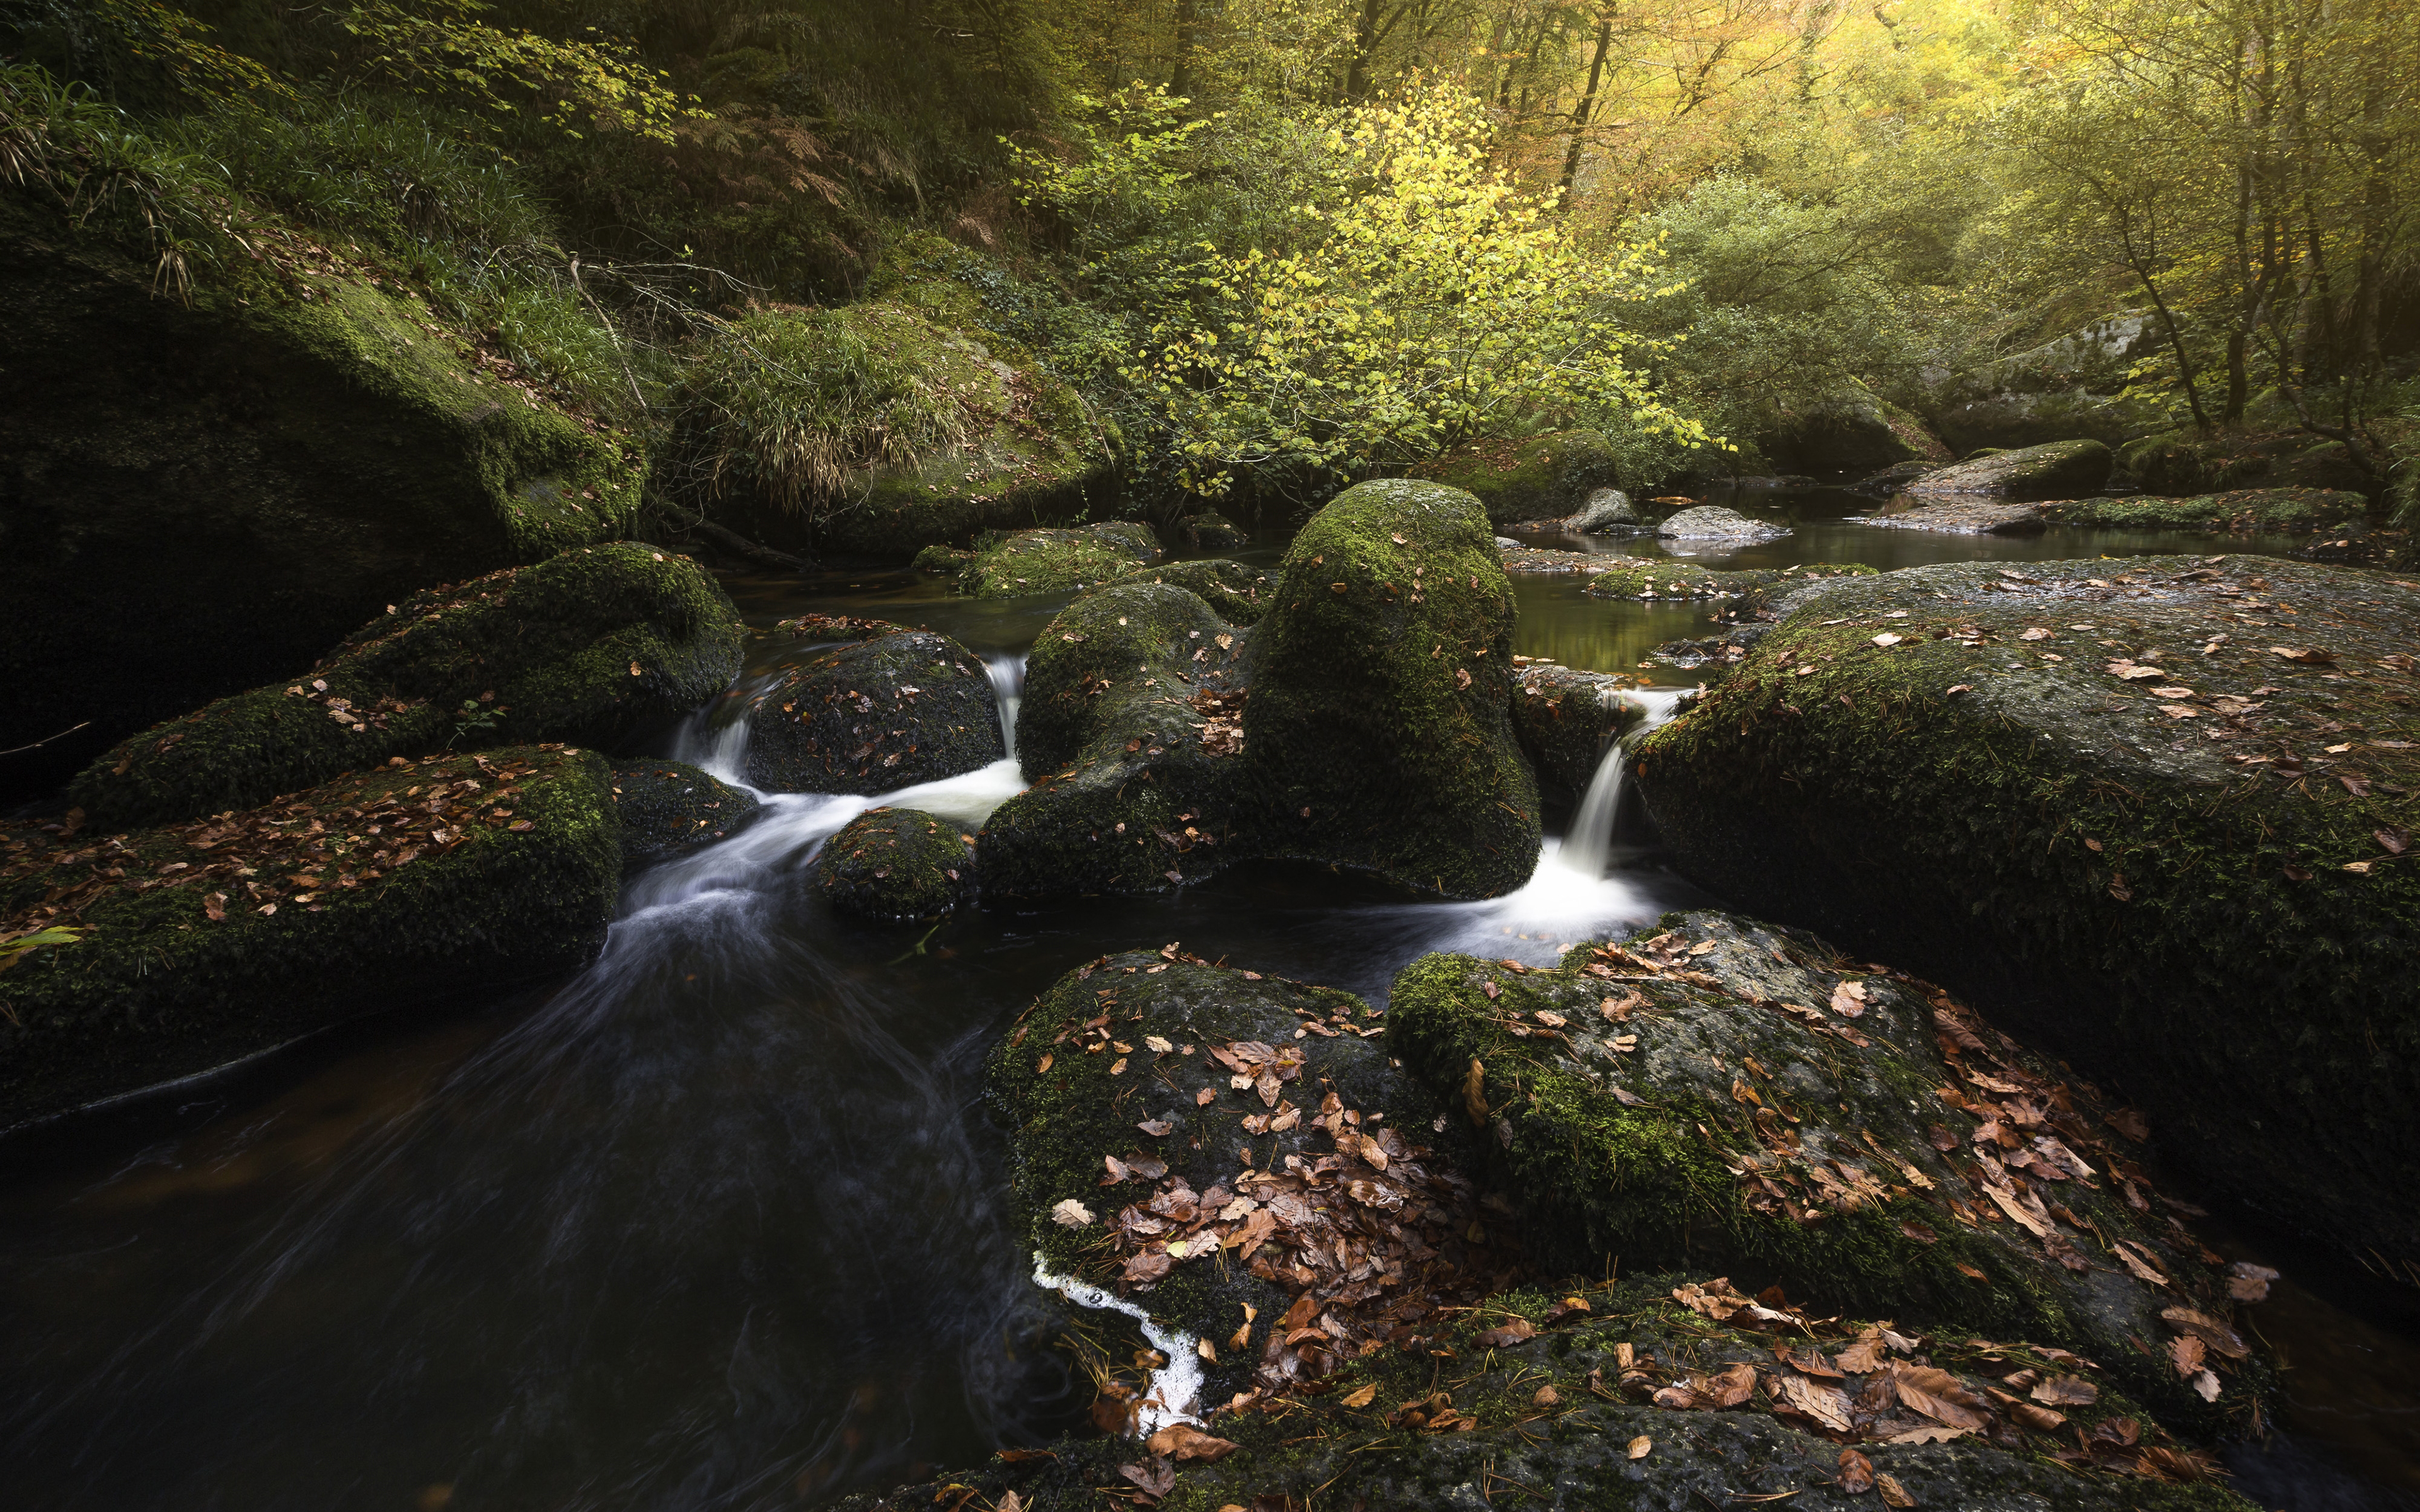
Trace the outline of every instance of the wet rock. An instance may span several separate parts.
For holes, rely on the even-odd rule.
[[[2064,1346],[2086,1353],[2172,1425],[2214,1433],[2274,1382],[2258,1358],[2226,1358],[2207,1403],[2163,1355],[2148,1359],[2129,1340],[2173,1335],[2163,1311],[2183,1305],[2223,1321],[2231,1308],[2224,1279],[2202,1263],[2199,1242],[2159,1222],[2142,1145],[2118,1131],[2127,1116],[2056,1065],[2005,1038],[1937,987],[1851,962],[1823,941],[1714,912],[1668,916],[1663,927],[1620,945],[1575,948],[1556,971],[1518,970],[1464,956],[1429,955],[1405,969],[1389,993],[1388,1048],[1441,1096],[1458,1092],[1496,1136],[1490,1151],[1520,1202],[1531,1255],[1546,1265],[1580,1270],[1616,1248],[1643,1269],[1690,1262],[1808,1296],[1820,1310],[1848,1309]]]
[[[1589,596],[1625,599],[1709,599],[1748,602],[1760,606],[1773,594],[1792,593],[1803,583],[1872,575],[1878,570],[1861,563],[1809,563],[1780,569],[1706,570],[1668,559],[1608,558],[1609,566],[1592,579],[1584,591]]]
[[[613,764],[611,785],[618,816],[625,870],[638,870],[727,838],[741,828],[761,810],[759,801],[747,792],[724,784],[699,767],[681,762],[656,760]]]
[[[1869,474],[1849,486],[1853,489],[1888,494],[1896,492],[1916,479],[1947,465],[1945,460],[1915,459],[1899,463]]]
[[[2024,500],[2073,498],[2097,492],[2108,479],[2114,458],[2108,447],[2099,440],[2083,440],[2056,442],[1995,453],[1928,472],[1908,485],[1908,491],[1920,496],[1968,493]]]
[[[1708,665],[1735,665],[1742,659],[1764,626],[1749,624],[1728,635],[1661,642],[1650,654],[1651,660],[1683,670],[1693,670]]]
[[[1657,526],[1657,536],[1688,541],[1752,542],[1778,538],[1790,534],[1788,528],[1754,519],[1722,506],[1699,505],[1678,511]]]
[[[99,825],[155,824],[255,804],[399,755],[568,739],[609,748],[676,718],[718,694],[739,670],[738,613],[716,579],[691,561],[638,544],[623,543],[569,550],[546,562],[411,595],[349,637],[303,676],[226,698],[120,744],[76,776],[69,796]]]
[[[953,822],[918,810],[877,807],[854,820],[826,841],[816,869],[820,892],[835,910],[861,918],[880,920],[929,919],[951,914],[973,887],[973,846]]]
[[[1582,507],[1566,520],[1566,527],[1576,533],[1595,533],[1615,532],[1639,526],[1641,521],[1628,496],[1618,488],[1602,488],[1590,494]]]
[[[959,563],[957,579],[959,591],[979,598],[1015,597],[1065,592],[1098,585],[1157,561],[1162,551],[1149,525],[1114,520],[1068,529],[1035,529],[983,538]],[[930,549],[917,558],[920,567],[938,560]]]
[[[750,785],[765,791],[871,794],[889,792],[980,769],[1005,755],[993,688],[982,661],[958,642],[931,631],[879,628],[879,622],[857,622],[857,629],[827,628],[826,634],[849,637],[809,650],[752,703],[744,768]]]
[[[1179,535],[1189,548],[1201,550],[1233,549],[1249,545],[1249,532],[1215,510],[1205,510],[1185,517],[1178,527]]]
[[[1803,921],[1854,949],[1931,975],[2141,1102],[2169,1155],[2285,1224],[2356,1253],[2420,1250],[2420,1213],[2377,1196],[2420,1179],[2412,1057],[2381,1052],[2420,1019],[2412,915],[2420,906],[2420,876],[2402,859],[2420,823],[2420,687],[2410,651],[2420,632],[2420,586],[2374,573],[2234,556],[1919,567],[1840,585],[1776,626],[1695,711],[1645,739],[1632,769],[1650,811],[1687,875],[1747,909]]]
[[[1612,450],[1600,433],[1574,429],[1519,440],[1482,439],[1462,443],[1414,471],[1414,475],[1468,492],[1480,501],[1488,521],[1495,525],[1571,516],[1598,489],[1618,487],[1622,481]]]
[[[0,1128],[209,1069],[365,1013],[499,990],[576,967],[601,947],[623,875],[610,769],[597,754],[549,746],[383,764],[281,798],[271,805],[151,829],[49,831],[21,821],[0,825],[0,937],[53,923],[87,931],[76,944],[36,951],[0,978]]]
[[[1506,572],[1528,575],[1555,575],[1591,574],[1604,571],[1625,559],[1586,551],[1533,547],[1508,538],[1498,537],[1497,543],[1500,562]]]
[[[1509,715],[1513,599],[1480,501],[1458,489],[1414,480],[1379,480],[1355,486],[1326,506],[1296,535],[1281,565],[1277,605],[1254,631],[1255,684],[1244,715],[1245,756],[1269,816],[1262,841],[1273,852],[1367,870],[1404,885],[1459,897],[1493,896],[1520,887],[1532,872],[1541,845],[1535,781],[1514,738]]]
[[[1646,717],[1643,704],[1625,695],[1633,681],[1607,673],[1580,671],[1547,662],[1532,661],[1519,668],[1514,676],[1512,713],[1514,729],[1539,777],[1541,785],[1574,799],[1585,792],[1608,743]]]
[[[1018,722],[1019,757],[1032,786],[995,810],[977,838],[985,886],[993,896],[1156,892],[1202,877],[1247,852],[1254,810],[1246,795],[1241,714],[1252,688],[1251,631],[1219,617],[1200,594],[1175,582],[1129,579],[1072,603],[1042,632],[1030,655]]]
[[[1901,510],[1883,510],[1863,517],[1865,523],[1888,528],[1969,534],[2033,535],[2045,530],[2044,506],[1970,497],[1953,497],[1917,501],[1914,507]]]
[[[1202,597],[1220,618],[1234,625],[1247,626],[1256,624],[1273,603],[1278,579],[1264,570],[1221,559],[1201,559],[1140,569],[1103,586],[1114,587],[1144,582],[1174,584]]]
[[[2360,494],[2335,490],[2288,487],[2242,489],[2181,499],[2144,495],[2056,501],[2039,506],[2042,517],[2056,523],[2103,528],[2238,533],[2320,532],[2363,519],[2367,502]]]
[[[532,386],[500,383],[501,358],[473,359],[472,334],[409,295],[374,286],[340,256],[315,271],[306,301],[275,281],[223,270],[195,284],[189,301],[160,297],[152,256],[128,257],[97,221],[79,228],[28,193],[10,193],[0,211],[0,454],[9,460],[0,516],[11,563],[0,589],[0,798],[13,801],[52,790],[117,740],[209,702],[292,674],[384,608],[432,583],[458,582],[625,534],[637,514],[646,464],[639,447]]]

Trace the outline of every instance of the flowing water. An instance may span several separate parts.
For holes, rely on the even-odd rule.
[[[1622,805],[1622,752],[1613,748],[1524,888],[1480,903],[1424,903],[1316,868],[1242,867],[1165,897],[976,912],[935,928],[864,928],[827,914],[808,880],[822,840],[877,801],[923,807],[971,828],[1022,784],[1012,752],[1025,652],[1060,601],[972,604],[905,574],[732,582],[752,625],[814,609],[932,625],[985,656],[1013,756],[958,779],[876,797],[768,794],[762,818],[724,842],[632,879],[602,958],[569,980],[470,1014],[390,1015],[176,1095],[0,1146],[0,1428],[8,1504],[54,1509],[788,1507],[1040,1442],[1080,1422],[1089,1398],[1044,1337],[1026,1254],[1002,1206],[1001,1139],[978,1100],[983,1055],[1010,1020],[1065,969],[1103,951],[1167,944],[1380,998],[1400,966],[1434,949],[1548,962],[1567,944],[1712,901],[1661,868],[1641,817]],[[2309,1288],[2257,1316],[2291,1362],[2292,1433],[2231,1461],[2264,1506],[2388,1508],[2420,1489],[2420,1350],[2359,1315],[2356,1286],[2314,1265]],[[2208,542],[2059,533],[2027,540],[1917,535],[1854,523],[1871,501],[1820,490],[1730,501],[1792,521],[1797,533],[1704,564],[2015,559],[2209,548]],[[1581,596],[1577,579],[1518,579],[1517,652],[1638,676],[1656,722],[1699,676],[1640,662],[1656,642],[1700,633],[1704,606],[1606,604]],[[719,701],[664,748],[737,781],[748,735],[743,698]],[[768,634],[756,643],[743,690],[804,649]],[[2277,1258],[2277,1245],[2245,1238],[2239,1253]]]

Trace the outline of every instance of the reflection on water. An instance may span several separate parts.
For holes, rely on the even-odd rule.
[[[1083,1407],[1032,1309],[1027,1258],[1001,1209],[1001,1140],[978,1100],[983,1054],[1010,1020],[1065,969],[1100,952],[1166,945],[1382,998],[1395,971],[1427,949],[1463,949],[1545,964],[1571,944],[1711,901],[1654,865],[1613,755],[1524,889],[1479,903],[1422,903],[1318,867],[1244,867],[1169,896],[975,914],[931,931],[859,928],[823,911],[806,870],[822,840],[876,801],[920,805],[971,827],[1020,785],[1016,762],[878,798],[768,795],[767,814],[731,840],[634,879],[602,960],[536,1009],[427,1026],[390,1021],[178,1136],[129,1154],[93,1128],[81,1159],[0,1192],[0,1430],[12,1502],[52,1509],[410,1507],[756,1508],[909,1476],[1054,1433]],[[2420,1354],[2288,1285],[2257,1322],[2290,1357],[2299,1439],[2238,1465],[2267,1505],[2377,1507],[2412,1457]],[[900,573],[818,584],[737,582],[753,624],[811,609],[930,624],[983,654],[1012,719],[1023,653],[1059,601],[977,604]],[[1706,608],[1589,601],[1572,579],[1519,579],[1521,652],[1627,672],[1656,641],[1697,633]],[[1853,497],[1787,501],[1799,532],[1710,565],[2075,555],[2049,541],[1918,537],[1846,522]],[[743,700],[725,700],[679,736],[681,754],[736,779],[747,739]],[[803,649],[774,633],[752,646],[751,679]]]

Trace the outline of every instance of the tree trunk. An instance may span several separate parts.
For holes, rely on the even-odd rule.
[[[1613,15],[1608,11],[1599,21],[1586,88],[1573,114],[1571,135],[1560,181],[1566,208],[1575,188],[1585,143],[1585,135],[1594,111],[1604,66],[1609,47]]]
[[[1175,18],[1175,54],[1171,76],[1170,91],[1172,95],[1189,97],[1194,89],[1194,58],[1199,44],[1200,16],[1202,0],[1177,0]]]

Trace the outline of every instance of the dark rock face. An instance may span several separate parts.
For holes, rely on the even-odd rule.
[[[1478,499],[1491,525],[1571,516],[1599,488],[1618,488],[1624,483],[1610,447],[1597,432],[1577,430],[1548,434],[1525,440],[1480,440],[1463,443],[1416,470],[1414,475],[1465,491]]]
[[[1913,459],[1946,461],[1949,453],[1918,418],[1853,381],[1838,391],[1810,400],[1770,408],[1754,431],[1753,444],[1772,465],[1789,472],[1831,475],[1869,471]]]
[[[366,1012],[505,987],[577,967],[601,946],[618,894],[622,867],[610,768],[595,754],[545,746],[389,764],[287,796],[271,807],[112,836],[90,830],[62,836],[14,824],[0,832],[0,934],[54,922],[89,930],[76,944],[41,950],[0,976],[0,1128],[209,1069]]]
[[[1687,874],[1749,909],[1805,921],[1854,949],[1931,975],[2142,1102],[2173,1157],[2312,1235],[2357,1251],[2412,1252],[2420,1226],[2409,1205],[2378,1200],[2420,1180],[2420,1134],[2407,1111],[2420,1093],[2420,974],[2410,919],[2420,907],[2420,877],[2397,858],[2420,823],[2420,687],[2409,650],[2420,634],[2420,591],[2388,576],[2281,561],[2236,558],[1922,567],[1838,585],[1777,625],[1696,710],[1644,740],[1632,770],[1650,810]]]
[[[973,849],[953,822],[914,809],[872,809],[829,839],[820,856],[817,870],[821,893],[836,910],[863,918],[886,921],[937,918],[953,912],[973,887]]]
[[[1623,695],[1633,683],[1612,674],[1579,671],[1549,663],[1532,662],[1516,671],[1511,706],[1515,733],[1531,760],[1543,786],[1574,799],[1586,791],[1608,743],[1646,717],[1644,706]]]
[[[0,206],[0,530],[11,564],[0,585],[0,751],[48,739],[39,748],[0,759],[0,802],[44,792],[127,734],[223,695],[296,674],[347,633],[411,593],[622,534],[637,509],[644,463],[634,445],[486,373],[427,307],[347,276],[314,280],[308,302],[269,287],[197,291],[191,308],[153,294],[151,270],[12,193]]]
[[[570,549],[544,563],[406,597],[294,680],[232,696],[145,733],[105,753],[73,779],[69,796],[101,825],[155,824],[256,803],[399,756],[415,757],[433,749],[566,740],[609,747],[682,716],[720,692],[739,671],[737,611],[717,581],[694,563],[636,543]]]
[[[1139,569],[1102,586],[1111,588],[1145,583],[1173,584],[1198,595],[1222,619],[1238,627],[1255,625],[1274,603],[1278,579],[1264,571],[1222,559],[1202,559]]]
[[[2083,440],[2051,443],[1998,453],[1929,471],[1907,485],[1909,492],[1921,496],[1947,494],[1982,494],[2019,500],[2071,498],[2095,493],[2105,485],[2114,460],[2108,446],[2097,440]]]
[[[2131,312],[2091,324],[2031,349],[1964,369],[1931,388],[1922,404],[1939,435],[1962,455],[1985,447],[2017,449],[2076,438],[2093,439],[2114,447],[2174,424],[2164,405],[2124,394],[2130,364],[2162,342],[2149,312]]]
[[[722,783],[694,764],[672,761],[655,760],[613,764],[611,784],[619,819],[625,869],[632,872],[707,845],[737,832],[761,810],[758,800],[746,792]]]
[[[1247,546],[1249,542],[1249,532],[1216,510],[1206,510],[1186,517],[1179,527],[1180,535],[1189,548],[1199,550],[1228,550]]]
[[[1005,756],[994,692],[983,662],[964,646],[940,634],[858,622],[875,634],[812,651],[758,697],[752,709],[745,768],[750,785],[768,791],[874,794],[933,781],[979,769]]]

